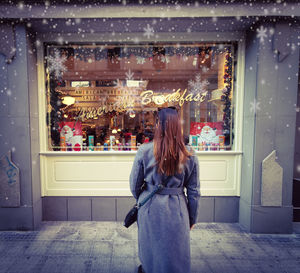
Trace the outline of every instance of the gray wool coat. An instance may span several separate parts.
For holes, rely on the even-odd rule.
[[[140,190],[143,183],[155,185],[165,181],[168,188],[186,187],[186,195],[182,194],[174,194],[170,195],[162,194],[156,194],[143,206],[139,209],[138,216],[138,235],[139,257],[142,264],[143,268],[146,273],[190,273],[190,228],[196,221],[200,191],[198,158],[194,155],[190,156],[184,167],[184,171],[182,173],[169,177],[165,180],[165,177],[157,173],[157,169],[155,165],[155,158],[153,152],[153,142],[141,145],[137,152],[130,176],[130,188],[133,195],[139,202],[152,191],[148,190]]]

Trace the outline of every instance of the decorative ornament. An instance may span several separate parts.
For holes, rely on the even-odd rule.
[[[260,110],[260,105],[259,107],[260,102],[257,102],[255,98],[252,103],[251,101],[250,104],[250,112],[254,112],[255,113]]]
[[[144,64],[146,61],[146,59],[142,57],[138,56],[136,56],[136,60],[137,64]]]
[[[160,58],[162,62],[167,64],[170,63],[170,60],[168,56],[162,55]]]
[[[199,74],[198,73],[195,77],[195,81],[191,80],[189,80],[188,85],[191,90],[191,92],[195,94],[197,93],[201,93],[205,92],[207,87],[209,84],[209,82],[207,80],[201,81],[201,75]]]
[[[223,94],[221,98],[224,104],[223,115],[223,123],[224,121],[223,128],[223,133],[225,137],[225,145],[230,145],[231,143],[230,136],[232,119],[231,114],[231,101],[230,97],[232,90],[232,62],[231,51],[228,47],[227,52],[225,59],[225,66],[224,81],[225,87],[223,90]]]
[[[66,56],[61,56],[58,50],[55,50],[54,52],[54,56],[48,56],[48,69],[50,74],[54,72],[54,76],[57,78],[61,78],[63,74],[63,73],[67,71],[67,67],[63,64],[66,62],[67,58]]]
[[[134,73],[130,71],[132,70],[129,69],[125,74],[126,76],[126,80],[133,80]]]
[[[149,24],[148,23],[146,28],[143,28],[144,32],[144,34],[142,35],[147,36],[148,39],[150,39],[150,37],[154,35],[154,30],[152,26],[151,28]]]
[[[265,28],[262,26],[261,25],[259,29],[257,29],[257,38],[261,39],[260,40],[260,44],[261,42],[263,45],[264,41],[264,38],[267,38],[267,28]]]

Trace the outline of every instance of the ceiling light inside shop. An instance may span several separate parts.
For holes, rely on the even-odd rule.
[[[71,105],[75,103],[75,98],[70,96],[66,96],[62,98],[62,103],[66,105]]]
[[[88,87],[90,86],[90,82],[88,81],[71,81],[71,87]]]
[[[113,134],[117,134],[117,130],[115,129],[113,129],[112,132]]]
[[[129,87],[140,87],[145,85],[145,81],[135,80],[126,80],[126,86]]]

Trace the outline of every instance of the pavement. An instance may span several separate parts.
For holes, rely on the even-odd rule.
[[[0,273],[53,273],[57,272],[64,273],[118,272],[122,273],[131,272],[136,272],[139,264],[137,244],[137,226],[135,225],[126,230],[120,222],[43,222],[40,229],[36,231],[6,231],[0,232]],[[198,223],[191,233],[191,246],[192,272],[199,273],[233,273],[237,272],[248,273],[262,272],[267,273],[280,273],[300,273],[300,227],[295,225],[295,233],[287,235],[253,234],[243,231],[238,224],[218,223]]]

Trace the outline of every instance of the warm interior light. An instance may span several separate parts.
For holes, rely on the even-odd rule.
[[[134,111],[132,109],[129,113],[129,117],[132,118],[134,118],[136,115]]]
[[[116,128],[115,130],[114,128],[112,131],[113,134],[116,134],[117,132]]]
[[[62,103],[66,105],[71,105],[75,103],[75,98],[70,96],[66,96],[62,98]]]

